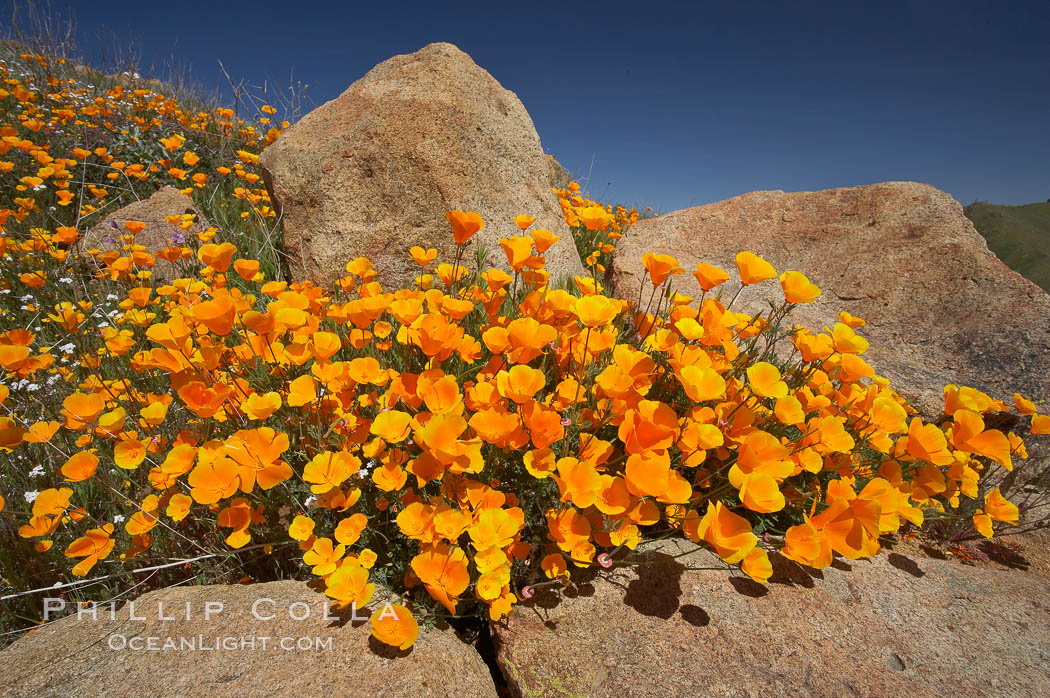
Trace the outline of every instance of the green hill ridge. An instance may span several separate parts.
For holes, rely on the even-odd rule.
[[[1050,293],[1050,202],[1021,205],[1000,205],[977,202],[964,208],[964,212],[987,242],[990,249],[1005,263]]]

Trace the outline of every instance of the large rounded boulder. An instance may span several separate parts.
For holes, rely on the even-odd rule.
[[[1041,401],[1050,399],[1050,295],[1006,266],[992,252],[952,196],[923,183],[889,182],[874,185],[809,192],[758,191],[712,204],[681,210],[635,224],[616,249],[612,268],[616,290],[625,297],[636,298],[645,270],[640,259],[647,250],[677,256],[687,273],[673,277],[674,289],[695,297],[702,291],[690,272],[702,261],[729,270],[732,279],[722,287],[726,303],[739,289],[734,258],[739,251],[749,250],[768,260],[779,271],[798,270],[823,289],[823,295],[812,305],[797,305],[790,318],[815,330],[833,323],[842,309],[868,322],[859,332],[872,342],[865,358],[923,413],[940,415],[945,384],[969,385],[1008,400],[1014,390]],[[745,288],[732,309],[753,314],[768,309],[768,301],[781,302],[784,296],[775,280]]]
[[[511,218],[521,213],[536,217],[534,227],[549,229],[564,238],[547,252],[548,269],[556,279],[582,273],[582,265],[551,188],[550,166],[532,121],[519,99],[457,47],[438,42],[409,55],[398,55],[378,65],[336,99],[314,110],[281,135],[261,156],[265,180],[282,218],[284,241],[294,279],[308,278],[327,283],[342,275],[347,261],[362,255],[372,259],[385,286],[409,282],[419,272],[408,256],[411,246],[436,247],[441,261],[451,262],[456,248],[445,213],[455,209],[475,211],[485,219],[485,228],[470,242],[465,258],[472,267],[483,244],[490,264],[505,266],[498,239],[521,233]]]

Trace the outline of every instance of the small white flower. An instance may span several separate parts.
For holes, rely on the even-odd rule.
[[[32,503],[36,500],[40,493],[39,491],[26,491],[24,494],[25,501],[28,503]]]
[[[28,477],[36,477],[44,475],[45,471],[42,465],[38,465],[28,472]]]
[[[122,515],[118,514],[113,516],[113,522],[118,524],[124,522],[126,519],[126,517]]]
[[[76,348],[75,344],[70,342],[58,348],[63,353],[70,354],[75,352]]]

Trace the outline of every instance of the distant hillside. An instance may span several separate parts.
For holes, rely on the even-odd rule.
[[[1001,205],[978,202],[964,208],[965,213],[986,240],[991,250],[1005,263],[1050,293],[1050,202],[1017,206]]]

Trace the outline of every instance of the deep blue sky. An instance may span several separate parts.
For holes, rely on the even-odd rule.
[[[171,59],[191,65],[194,78],[207,87],[220,87],[219,58],[233,76],[257,83],[266,78],[286,85],[292,68],[317,105],[334,97],[378,62],[436,41],[454,42],[520,98],[533,118],[544,145],[582,182],[593,165],[588,192],[604,199],[667,211],[722,199],[758,189],[809,190],[893,180],[918,180],[946,190],[965,205],[975,200],[1020,204],[1050,199],[1050,2],[762,2],[677,3],[397,2],[254,1],[51,0],[55,8],[73,7],[81,49],[90,60],[101,57],[106,33],[139,46],[142,65],[163,74]]]

